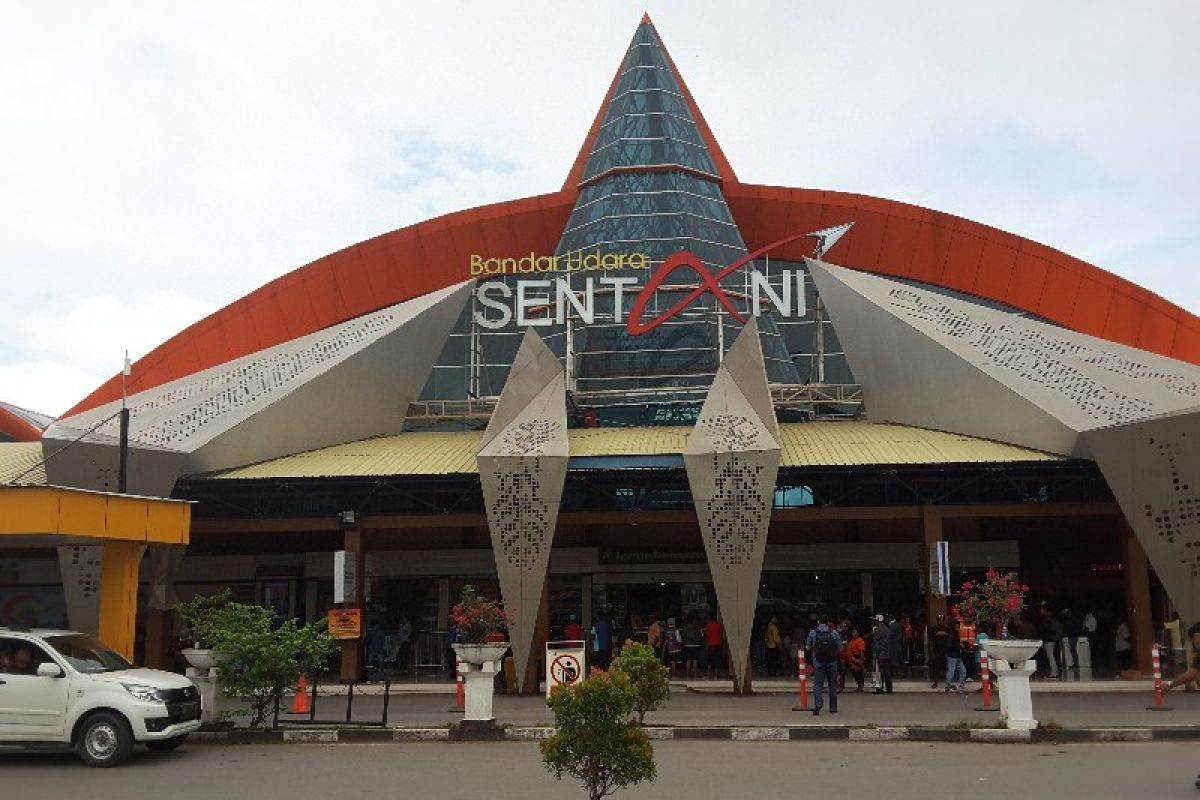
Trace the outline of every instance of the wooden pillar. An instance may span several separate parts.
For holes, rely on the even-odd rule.
[[[935,542],[944,539],[942,510],[936,505],[927,504],[922,506],[922,525],[923,531],[918,566],[925,588],[925,604],[926,624],[934,625],[939,615],[948,615],[947,599],[934,594],[933,587],[930,580],[929,569],[930,552]]]
[[[527,661],[525,673],[521,680],[521,686],[520,693],[524,695],[534,695],[539,693],[539,684],[543,668],[542,663],[545,653],[545,643],[548,637],[549,629],[549,573],[544,581],[532,643],[530,656]]]
[[[173,612],[160,609],[146,608],[145,633],[142,666],[153,669],[166,670],[170,668],[170,643],[173,625]]]
[[[108,541],[103,546],[103,564],[101,573],[98,634],[100,639],[129,659],[133,659],[137,605],[138,575],[141,558],[146,546],[136,542]]]
[[[353,558],[355,579],[352,591],[343,604],[343,608],[352,609],[364,609],[365,575],[365,557],[364,536],[357,523],[344,529],[344,549],[348,560]],[[358,639],[341,640],[341,661],[340,678],[344,681],[360,681],[363,675],[364,657],[363,651],[366,622],[364,613],[363,628]],[[334,580],[341,580],[341,575],[335,575]]]
[[[1154,642],[1152,626],[1149,567],[1146,555],[1136,536],[1126,521],[1121,519],[1121,534],[1124,590],[1126,603],[1126,612],[1133,651],[1133,667],[1144,675],[1152,672],[1151,646]]]

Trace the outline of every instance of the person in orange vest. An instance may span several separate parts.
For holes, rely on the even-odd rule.
[[[853,629],[850,635],[850,640],[843,652],[843,656],[848,669],[857,684],[856,692],[864,692],[866,642],[857,629]]]

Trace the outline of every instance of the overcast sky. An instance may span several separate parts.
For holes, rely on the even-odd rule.
[[[1046,243],[1142,284],[1195,313],[1200,311],[1200,46],[1200,2],[1047,2],[513,3],[61,3],[0,0],[0,400],[58,415],[118,369],[125,348],[138,358],[177,331],[282,273],[360,240],[449,211],[559,189],[643,11],[647,9],[742,181],[867,193],[951,212]]]

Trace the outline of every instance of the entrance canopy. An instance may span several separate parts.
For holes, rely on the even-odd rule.
[[[71,625],[98,636],[129,659],[133,654],[139,566],[147,544],[185,546],[190,540],[191,502],[123,495],[50,486],[9,486],[0,486],[0,547],[58,547],[61,564],[79,564],[70,576],[64,570],[64,591],[67,596]],[[99,601],[95,617],[72,610]],[[96,620],[95,625],[79,622],[85,616]],[[90,564],[100,575],[88,574]],[[91,551],[86,558],[79,557],[83,551]]]
[[[110,542],[187,545],[190,537],[191,504],[185,501],[139,497],[50,486],[2,486],[0,490],[0,537],[0,547],[7,545],[24,547],[99,544]]]

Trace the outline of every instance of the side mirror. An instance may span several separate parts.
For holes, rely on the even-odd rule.
[[[37,676],[42,677],[59,678],[63,677],[63,671],[55,662],[44,662],[39,664],[36,672]]]

